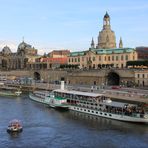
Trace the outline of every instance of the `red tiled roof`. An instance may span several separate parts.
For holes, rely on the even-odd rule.
[[[64,58],[42,58],[41,61],[42,62],[57,63],[63,64],[67,63],[68,59],[67,57],[62,57]]]

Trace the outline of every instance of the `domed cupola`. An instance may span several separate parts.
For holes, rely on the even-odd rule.
[[[108,13],[106,12],[105,16],[104,14],[103,24],[103,28],[105,29],[107,29],[105,28],[110,29],[110,17]]]
[[[116,48],[116,40],[114,31],[111,30],[110,19],[110,17],[108,13],[106,12],[105,16],[104,14],[103,23],[103,27],[102,31],[99,32],[98,41],[98,43],[97,48],[102,49],[100,48],[107,49],[112,48]]]
[[[27,43],[25,43],[24,41],[20,43],[18,47],[19,50],[23,50],[27,47]]]
[[[7,55],[12,53],[9,47],[7,45],[2,49],[2,53]]]
[[[23,41],[18,45],[18,48],[17,53],[19,53],[23,51],[24,53],[27,48],[31,48],[31,45],[28,44]]]

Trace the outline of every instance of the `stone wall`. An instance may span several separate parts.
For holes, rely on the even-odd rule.
[[[48,70],[30,71],[1,71],[0,74],[3,75],[10,75],[20,77],[25,77],[23,76],[30,77],[34,78],[34,73],[37,72],[40,76],[41,80],[45,81],[46,82],[50,82],[61,81],[61,78],[65,78],[64,79],[67,83],[74,84],[95,85],[93,84],[99,85],[108,83],[107,82],[107,77],[110,72],[114,72],[119,75],[120,79],[120,81],[135,81],[135,74],[134,70],[130,70],[124,69],[123,70],[119,69],[114,70],[114,69],[104,69],[100,70],[88,70],[84,71],[80,70],[73,70],[69,71],[63,70]]]
[[[24,76],[29,77],[30,77],[30,71],[22,70],[14,70],[10,71],[0,71],[0,75],[7,76],[11,76],[22,77],[26,77]]]

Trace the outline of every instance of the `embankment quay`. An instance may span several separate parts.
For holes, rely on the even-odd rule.
[[[9,77],[13,76],[18,77],[29,77],[33,79],[34,80],[42,81],[52,83],[59,81],[61,81],[61,79],[64,79],[67,84],[74,85],[78,85],[76,84],[83,85],[109,85],[113,85],[132,86],[148,87],[148,69],[129,69],[123,68],[125,69],[113,68],[105,68],[103,69],[79,69],[75,70],[71,69],[66,69],[42,70],[20,70],[2,71],[0,72],[0,76],[4,76]]]
[[[123,87],[119,89],[112,89],[111,87],[107,86],[103,87],[105,88],[101,88],[97,87],[98,86],[92,88],[92,86],[72,85],[65,85],[65,89],[72,90],[82,91],[87,92],[91,92],[93,91],[95,93],[102,93],[105,95],[103,96],[109,97],[115,100],[123,100],[134,101],[148,103],[148,92],[147,90],[132,88]],[[60,87],[60,83],[59,85],[57,84],[39,83],[36,83],[33,85],[27,85],[11,84],[7,84],[2,88],[9,89],[16,89],[21,88],[22,91],[25,91],[30,92],[36,90],[46,90],[51,91],[55,89],[59,89]]]
[[[60,88],[60,86],[58,85],[50,84],[49,83],[47,88],[47,83],[37,83],[34,85],[28,85],[14,84],[5,84],[5,85],[0,87],[0,88],[5,89],[15,90],[20,89],[23,91],[32,92],[30,91],[39,90],[49,90],[49,91]]]

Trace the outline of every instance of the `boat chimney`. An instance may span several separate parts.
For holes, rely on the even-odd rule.
[[[64,81],[61,81],[61,90],[64,90]]]

